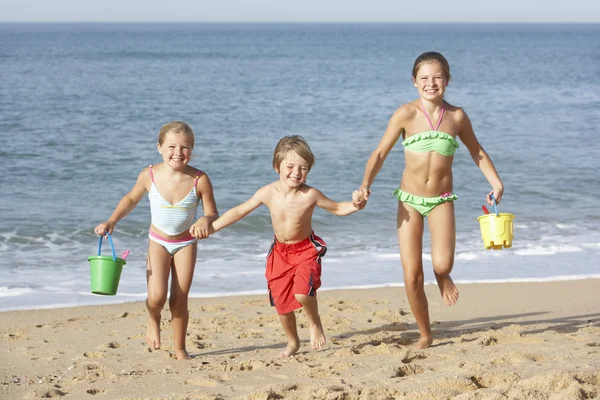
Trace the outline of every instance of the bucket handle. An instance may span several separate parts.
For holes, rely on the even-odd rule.
[[[111,235],[107,232],[105,232],[105,234],[108,238],[111,246],[113,261],[116,261],[117,259],[113,242]],[[102,246],[103,236],[100,236],[99,240],[98,249],[98,256],[102,255],[101,254],[101,250]]]
[[[493,194],[489,196],[491,197],[492,203],[492,211],[496,214],[494,215],[499,216],[499,212],[498,212],[496,200]]]

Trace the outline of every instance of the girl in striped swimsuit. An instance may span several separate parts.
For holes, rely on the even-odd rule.
[[[148,291],[146,303],[149,314],[146,340],[151,349],[160,349],[160,328],[161,312],[166,302],[168,290],[169,274],[171,278],[169,306],[172,315],[173,347],[177,359],[191,359],[186,350],[185,341],[189,318],[188,307],[188,296],[193,277],[197,253],[196,239],[190,235],[189,229],[195,223],[196,229],[207,232],[210,224],[218,215],[211,182],[207,174],[189,165],[194,144],[194,134],[191,127],[185,122],[174,121],[162,126],[158,138],[158,150],[163,159],[163,163],[147,167],[140,173],[132,190],[123,197],[108,220],[98,225],[95,229],[96,234],[112,233],[116,224],[134,209],[147,192],[151,210],[151,223],[149,233],[149,245],[146,270]],[[204,216],[196,222],[196,211],[201,200]]]

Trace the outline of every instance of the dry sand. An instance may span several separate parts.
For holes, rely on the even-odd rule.
[[[283,359],[276,357],[285,344],[285,337],[275,312],[268,304],[266,296],[191,299],[187,347],[195,358],[190,361],[176,361],[172,355],[168,311],[163,314],[163,347],[151,352],[143,342],[147,315],[143,303],[7,312],[0,313],[0,399],[68,397],[78,399],[96,398],[113,399],[372,399],[585,399],[600,398],[600,279],[534,283],[503,283],[458,285],[461,292],[459,303],[451,307],[444,306],[436,286],[426,286],[435,338],[432,348],[417,351],[410,346],[419,336],[402,287],[358,290],[320,291],[319,296],[321,314],[328,338],[328,346],[322,351],[310,351],[305,314],[298,312],[302,348],[295,358]]]

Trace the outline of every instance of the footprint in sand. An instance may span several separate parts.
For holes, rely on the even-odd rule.
[[[86,393],[90,394],[91,395],[102,394],[106,391],[104,389],[100,389],[92,388],[87,390],[86,389]]]
[[[497,372],[491,373],[484,373],[480,375],[473,375],[468,378],[474,383],[477,388],[481,389],[492,388],[499,385],[512,384],[518,382],[521,378],[517,373],[513,372]]]
[[[202,343],[201,341],[197,340],[193,340],[192,342],[194,345],[196,349],[200,349],[200,350],[209,348],[213,347],[213,345],[209,343]]]
[[[299,388],[296,384],[288,384],[286,385],[275,385],[268,388],[267,389],[252,393],[244,397],[244,399],[281,399],[288,398],[292,394],[297,392]]]
[[[401,360],[403,364],[409,364],[416,360],[422,360],[427,358],[428,357],[424,354],[420,353],[415,353],[410,350],[407,350],[402,360]]]
[[[392,376],[391,374],[390,378],[400,378],[418,374],[422,374],[424,371],[423,367],[416,364],[407,364],[399,367],[393,367]]]
[[[53,398],[66,396],[68,393],[63,391],[56,388],[52,388],[48,390],[35,390],[26,394],[23,398],[25,399],[46,398]]]
[[[340,375],[340,373],[336,371],[332,371],[331,369],[321,368],[310,368],[307,373],[302,374],[312,379],[320,379],[331,378],[331,377]]]
[[[223,382],[231,380],[231,376],[230,378],[227,374],[209,374],[209,378],[220,382]]]
[[[213,305],[208,305],[206,306],[201,306],[200,309],[201,312],[218,312],[223,311],[227,308],[223,306]]]
[[[82,355],[87,358],[105,358],[105,351],[100,351],[96,352],[86,352]]]
[[[349,388],[337,386],[330,386],[328,387],[323,387],[316,390],[311,394],[311,398],[318,399],[353,399],[357,398],[362,397],[358,389],[353,388]]]

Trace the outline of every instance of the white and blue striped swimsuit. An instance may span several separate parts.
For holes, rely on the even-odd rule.
[[[152,165],[149,168],[152,183],[151,189],[148,195],[151,212],[151,223],[159,230],[171,236],[176,236],[184,232],[188,231],[196,220],[197,209],[200,201],[197,195],[196,186],[201,173],[199,170],[192,188],[185,198],[173,205],[164,199],[156,187],[152,171]]]

